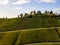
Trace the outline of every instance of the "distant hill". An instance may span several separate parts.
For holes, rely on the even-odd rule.
[[[39,18],[41,17],[37,18],[18,18],[6,19],[0,19],[0,31],[4,31],[13,30],[17,30],[26,29],[39,28],[43,28],[48,27],[46,28],[51,27],[59,27],[60,26],[60,22],[58,18],[56,17],[45,17]]]

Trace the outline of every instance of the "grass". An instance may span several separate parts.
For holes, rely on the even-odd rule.
[[[60,35],[60,28],[57,28],[57,29]]]
[[[58,35],[56,31],[54,30],[56,29],[50,29],[44,30],[46,29],[42,30],[37,30],[39,29],[35,30],[21,30],[21,33],[18,35],[20,35],[17,40],[16,45],[26,44],[35,43],[48,42],[54,42],[52,41],[56,42],[59,42],[60,40]]]
[[[57,32],[60,38],[60,28],[56,28]]]
[[[60,41],[60,39],[56,31],[54,28],[52,28],[50,29],[50,28],[46,28],[46,29],[35,29],[35,30],[34,29],[26,29],[26,30],[16,30],[16,31],[0,32],[0,45],[23,45],[23,44],[34,44],[35,45],[34,43],[44,43],[44,42],[53,42],[54,41],[54,42],[59,42]],[[38,44],[37,45],[38,45]],[[40,45],[40,44],[39,45]]]
[[[50,43],[46,42],[48,43],[38,43],[26,44],[23,45],[60,45],[60,43],[55,43],[57,42],[53,43],[55,42]]]
[[[60,26],[60,25],[59,21],[52,19],[54,18],[49,19],[49,18],[44,19],[42,18],[43,19],[39,18],[21,18],[23,19],[19,18],[13,18],[11,19],[0,19],[0,45],[20,45],[25,44],[36,43],[50,42],[59,42],[60,40],[60,35],[59,37],[60,33],[60,28],[59,28],[56,29],[52,28],[51,29],[47,27],[54,27]],[[46,29],[35,29],[37,28],[48,28]],[[41,44],[36,44],[38,45],[39,45]],[[25,31],[25,29],[26,29],[26,30]],[[30,29],[31,29],[31,30],[30,31]],[[33,30],[34,29],[36,30]],[[16,30],[16,31],[15,32],[15,30]],[[18,32],[18,30],[19,30],[19,31]],[[6,31],[6,32],[5,33],[5,31]],[[7,31],[8,31],[8,32],[7,33]],[[9,32],[10,31],[12,32]],[[50,44],[49,43],[49,45],[50,45]],[[54,43],[54,45],[55,45],[55,44]],[[34,44],[34,45],[35,45],[35,44]]]
[[[0,19],[0,31],[4,31],[17,30],[27,29],[40,28],[45,28],[52,27],[56,27],[60,25],[59,21],[52,18],[48,19],[50,18],[42,19],[44,18],[21,18],[23,19],[19,18],[14,18],[10,19]]]
[[[8,32],[4,33],[0,33],[0,45],[14,45],[15,43],[16,37],[18,36],[18,32]]]

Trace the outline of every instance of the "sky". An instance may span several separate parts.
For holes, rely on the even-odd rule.
[[[50,11],[53,10],[55,14],[56,12],[59,13],[60,13],[60,0],[0,0],[0,18],[6,17],[10,18],[17,17],[19,15],[17,14],[24,13],[29,13],[30,11],[37,10],[35,11],[41,10],[39,11],[44,12],[46,10]]]

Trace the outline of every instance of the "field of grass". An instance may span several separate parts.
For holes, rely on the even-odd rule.
[[[11,19],[0,19],[0,31],[7,31],[16,30],[29,29],[38,28],[42,28],[55,27],[59,27],[60,25],[59,21],[54,19],[55,18],[48,19],[50,18],[45,19],[35,18],[21,18],[23,19],[19,18],[13,18]]]
[[[51,42],[60,42],[60,28],[54,28],[55,27],[60,27],[60,22],[59,21],[52,18],[51,19],[47,18],[46,19],[34,18],[14,18],[10,19],[0,19],[0,45],[23,45],[23,44],[36,45],[31,43],[38,43]],[[52,44],[45,44],[48,45],[52,45]],[[35,44],[38,45],[42,45],[40,44]],[[49,27],[53,27],[53,28],[49,28]],[[56,45],[54,43],[53,45]],[[38,28],[39,28],[39,29],[38,30]],[[44,44],[43,43],[43,45],[44,45]]]
[[[3,32],[5,33],[0,33],[0,45],[14,45],[17,37],[19,33],[20,32]]]
[[[38,29],[34,30],[21,30],[17,40],[16,45],[27,44],[32,43],[36,43],[49,42],[54,42],[52,41],[57,42],[59,42],[60,40],[60,39],[56,31],[54,30],[56,29],[47,29],[45,30],[43,29],[44,30],[40,29],[38,31]]]
[[[56,28],[57,32],[60,38],[60,28]]]
[[[53,28],[49,29],[51,28],[41,29],[37,29],[39,28],[35,29],[31,29],[19,30],[12,31],[0,32],[0,45],[19,45],[28,44],[38,43],[51,42],[60,42],[60,39],[55,29]],[[34,44],[34,45],[35,45],[36,44]],[[41,44],[39,44],[39,45],[40,45]],[[49,45],[50,45],[50,44],[49,43]],[[38,45],[38,44],[37,44],[37,45]]]

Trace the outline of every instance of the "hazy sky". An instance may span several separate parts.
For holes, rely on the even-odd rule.
[[[53,10],[55,12],[56,12],[60,13],[60,0],[0,0],[0,18],[5,17],[10,17],[8,18],[13,17],[17,17],[17,15],[21,13],[30,12],[32,10],[41,10],[43,12],[46,10],[50,10],[48,11]]]

